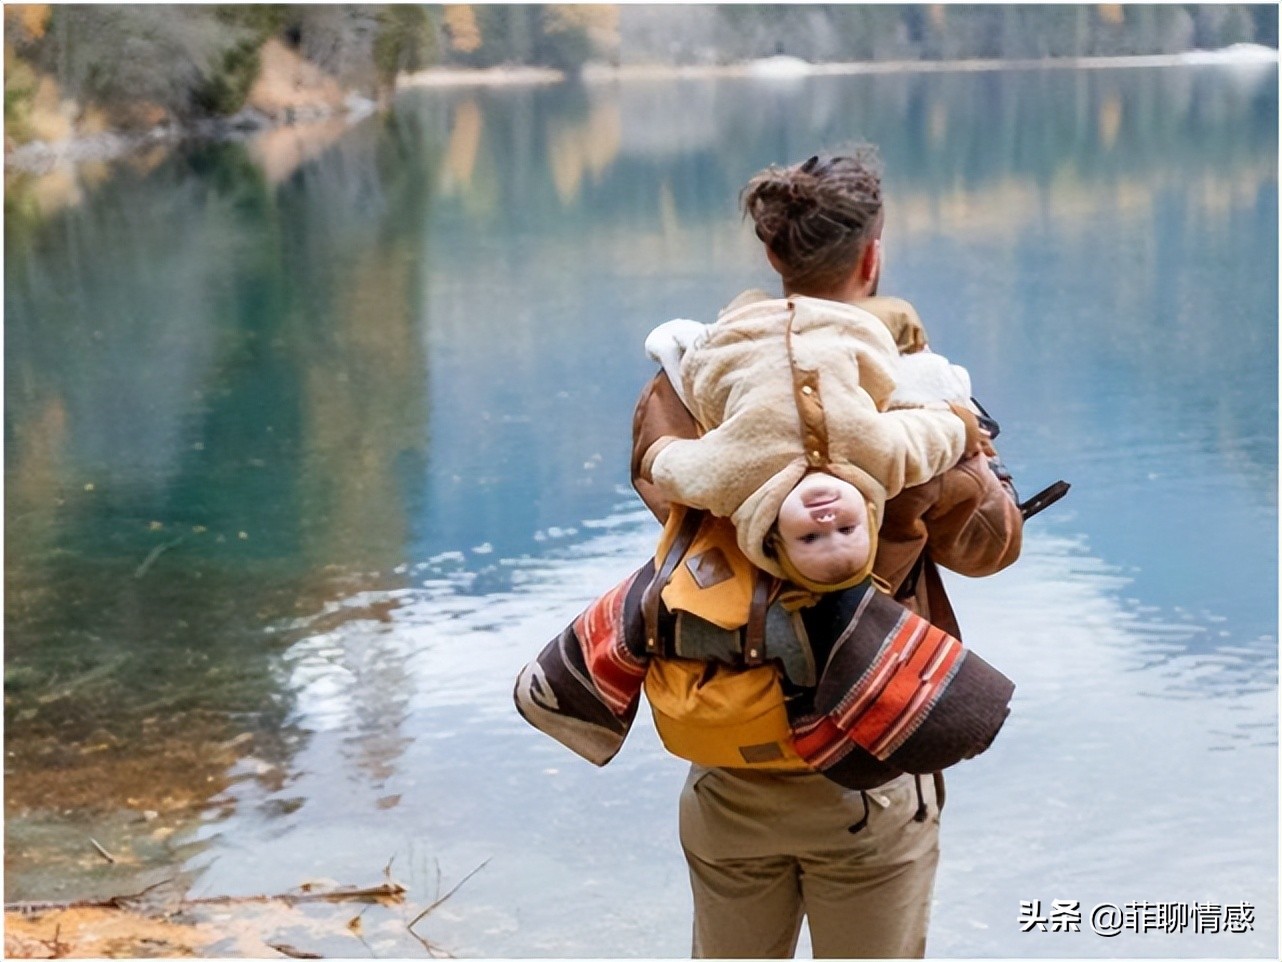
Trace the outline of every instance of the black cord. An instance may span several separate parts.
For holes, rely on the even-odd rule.
[[[856,834],[862,830],[867,826],[869,818],[869,809],[867,795],[864,790],[860,790],[860,795],[863,806],[863,814],[860,820],[853,825],[849,826],[848,831],[852,834]]]

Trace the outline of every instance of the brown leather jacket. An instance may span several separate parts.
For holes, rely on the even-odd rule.
[[[1022,519],[1012,486],[995,475],[986,457],[971,457],[928,482],[905,490],[886,503],[884,520],[880,530],[874,572],[889,583],[898,600],[923,617],[959,639],[961,633],[938,571],[938,564],[963,575],[975,577],[996,573],[1017,559],[1022,544]],[[632,484],[657,519],[665,521],[670,507],[658,490],[640,475],[640,462],[652,443],[664,435],[690,439],[698,435],[698,425],[679,398],[662,370],[642,392],[633,416]]]

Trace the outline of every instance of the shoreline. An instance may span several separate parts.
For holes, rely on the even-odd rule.
[[[555,84],[568,80],[567,72],[556,68],[524,66],[475,68],[442,67],[438,66],[399,76],[396,83],[396,91],[416,87],[492,86],[513,86]]]
[[[746,79],[764,82],[794,82],[815,77],[926,73],[972,73],[1005,71],[1133,69],[1146,67],[1211,66],[1257,69],[1279,64],[1279,51],[1259,45],[1246,44],[1210,51],[1196,50],[1173,54],[1017,59],[901,60],[812,63],[792,57],[780,56],[732,64],[681,65],[645,64],[615,66],[588,62],[577,74],[582,82],[593,85],[636,81],[643,82],[696,79]],[[175,144],[187,140],[245,141],[271,131],[341,118],[350,126],[382,107],[363,100],[332,111],[311,110],[295,119],[277,119],[250,108],[230,117],[202,120],[189,125],[169,124],[138,133],[108,131],[53,141],[30,141],[5,151],[5,173],[41,174],[91,161],[109,162],[156,144]],[[482,68],[433,67],[397,78],[395,92],[428,88],[550,86],[570,81],[571,73],[550,67],[498,67]]]
[[[812,63],[793,57],[779,56],[730,64],[675,65],[662,63],[618,65],[590,62],[581,69],[578,77],[589,83],[631,80],[691,79],[717,78],[802,79],[812,76],[839,76],[864,74],[978,72],[1071,69],[1129,69],[1145,67],[1194,66],[1256,67],[1279,64],[1280,51],[1257,44],[1241,44],[1216,50],[1192,50],[1179,53],[1081,57],[1057,57],[1005,59],[899,60]],[[435,67],[400,77],[396,89],[420,87],[532,85],[565,82],[571,78],[567,72],[554,68],[518,67],[461,68]]]
[[[33,140],[6,151],[4,158],[5,174],[44,175],[63,167],[73,167],[82,163],[114,161],[156,145],[172,146],[183,142],[198,141],[221,142],[248,141],[275,131],[294,129],[304,132],[316,126],[339,120],[350,127],[382,108],[375,102],[357,98],[338,110],[307,109],[288,119],[278,119],[253,109],[244,110],[230,117],[206,119],[189,124],[166,124],[140,132],[108,131],[51,141]]]
[[[795,58],[776,57],[736,64],[675,66],[665,65],[610,66],[599,64],[587,64],[582,75],[585,81],[728,78],[777,79],[805,79],[809,77],[905,73],[951,73],[1078,69],[1086,70],[1181,66],[1259,67],[1279,64],[1279,51],[1261,47],[1259,52],[1245,56],[1212,51],[1189,51],[1185,53],[1096,57],[1054,57],[1021,59],[909,60],[866,61],[812,64]]]

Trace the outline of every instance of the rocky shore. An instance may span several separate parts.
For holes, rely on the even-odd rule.
[[[341,119],[352,124],[378,109],[378,102],[354,91],[341,89],[335,80],[274,39],[263,46],[261,71],[246,99],[245,106],[234,115],[183,122],[165,116],[144,130],[99,129],[102,123],[78,124],[53,117],[43,126],[61,135],[10,146],[6,144],[5,169],[42,175],[62,166],[108,161],[158,145],[168,145],[187,140],[245,140],[275,128]],[[46,110],[49,114],[72,113],[75,107],[54,97]]]

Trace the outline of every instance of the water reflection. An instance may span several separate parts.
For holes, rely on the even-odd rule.
[[[1277,194],[1276,85],[1193,69],[815,78],[779,88],[748,80],[664,81],[529,89],[405,91],[390,114],[310,144],[203,147],[78,174],[58,189],[14,182],[6,193],[6,860],[9,899],[139,887],[80,858],[87,827],[144,874],[186,864],[207,891],[287,888],[314,874],[367,882],[394,854],[414,892],[496,859],[435,922],[433,941],[475,955],[683,955],[687,950],[684,875],[670,815],[682,772],[644,728],[609,769],[594,771],[527,729],[510,709],[510,678],[544,639],[647,552],[654,532],[626,489],[629,409],[650,368],[638,345],[656,319],[709,316],[736,290],[771,279],[733,204],[738,187],[759,166],[859,136],[882,144],[890,199],[887,286],[917,302],[938,347],[970,367],[1025,493],[1063,474],[1075,492],[1031,527],[1026,558],[1001,579],[957,586],[968,639],[1019,681],[1019,711],[992,755],[959,771],[950,833],[999,841],[946,850],[934,950],[947,954],[1099,953],[1115,944],[1022,943],[1007,923],[1021,897],[1154,898],[1149,881],[1188,872],[1222,900],[1258,899],[1257,931],[1249,943],[1153,945],[1170,954],[1253,952],[1273,935],[1275,851]],[[639,836],[622,851],[584,844],[613,835],[624,808]],[[1207,821],[1230,782],[1245,806],[1229,826]],[[663,895],[641,910],[625,895],[638,885]],[[1003,903],[968,878],[1000,878]],[[1045,809],[1027,809],[1029,781],[1046,796]],[[384,951],[419,953],[388,933]]]
[[[275,185],[284,182],[301,167],[320,156],[331,147],[347,132],[348,124],[343,117],[317,122],[279,127],[267,130],[249,142],[247,151],[269,184]]]
[[[404,168],[400,131],[346,141],[275,192],[240,147],[209,148],[173,159],[143,179],[124,169],[86,204],[35,228],[25,245],[12,233],[6,288],[8,478],[6,709],[14,768],[5,798],[11,813],[42,806],[48,754],[107,733],[114,749],[75,766],[95,788],[63,797],[74,807],[162,810],[199,803],[227,786],[226,764],[250,748],[244,741],[224,758],[201,747],[251,732],[256,760],[285,765],[292,694],[262,627],[349,589],[347,573],[396,564],[405,552],[405,501],[414,497],[426,451],[421,318],[415,309],[422,239],[416,228],[430,197],[426,181]],[[184,223],[185,245],[173,245],[174,220]],[[328,199],[318,207],[304,201],[319,191]],[[189,726],[203,712],[211,717],[203,729]]]
[[[989,755],[952,774],[944,860],[937,895],[946,917],[935,925],[935,950],[947,955],[1006,955],[1022,944],[1010,934],[1009,907],[1024,899],[1079,899],[1086,909],[1101,902],[1210,900],[1214,891],[1226,902],[1250,902],[1262,913],[1250,938],[1230,940],[1124,931],[1105,950],[1069,933],[1034,939],[1019,951],[1031,957],[1221,954],[1235,956],[1267,955],[1276,936],[1276,890],[1277,742],[1274,673],[1260,669],[1266,647],[1259,639],[1207,653],[1189,645],[1190,640],[1226,627],[1189,608],[1162,610],[1126,597],[1135,587],[1131,578],[1089,554],[1081,538],[1036,530],[1019,564],[998,577],[999,591],[955,578],[955,595],[972,638],[983,637],[984,653],[1019,681],[1009,725]],[[1227,810],[1233,810],[1235,829],[1216,828]],[[1046,614],[1061,612],[1048,632]]]

